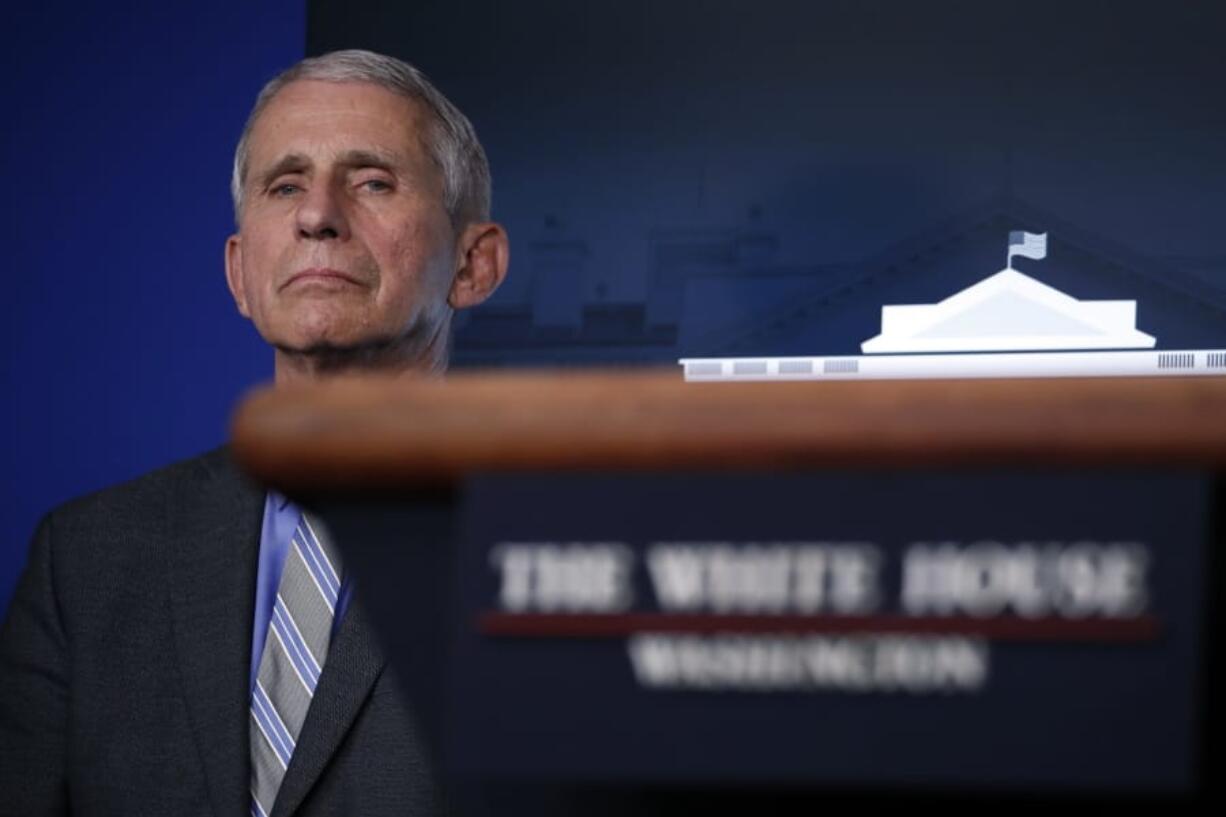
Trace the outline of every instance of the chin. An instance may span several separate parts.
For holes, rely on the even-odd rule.
[[[301,331],[289,333],[279,342],[273,342],[272,345],[284,352],[308,356],[323,356],[342,355],[348,353],[372,353],[386,348],[396,343],[395,339],[379,334],[357,331],[347,327],[320,327],[311,332]]]
[[[286,345],[304,350],[318,346],[330,346],[341,347],[353,345],[364,345],[365,339],[360,328],[360,320],[356,320],[351,316],[342,317],[323,310],[300,316],[285,333]]]

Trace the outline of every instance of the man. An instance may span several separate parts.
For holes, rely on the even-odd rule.
[[[0,637],[0,814],[434,814],[440,807],[429,758],[414,718],[389,673],[358,602],[352,603],[343,565],[324,532],[284,498],[268,494],[239,474],[223,449],[58,508],[42,521]],[[238,308],[274,349],[276,383],[316,380],[341,372],[438,373],[446,367],[452,312],[488,298],[505,276],[509,253],[506,232],[489,219],[489,175],[485,157],[468,120],[413,68],[393,58],[348,50],[301,61],[262,90],[237,147],[232,185],[238,229],[225,246],[226,278]]]

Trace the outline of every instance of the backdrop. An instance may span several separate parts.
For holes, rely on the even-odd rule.
[[[9,253],[3,410],[5,484],[0,552],[0,606],[5,606],[36,520],[52,504],[224,442],[229,411],[245,389],[271,375],[271,356],[231,305],[222,276],[221,247],[231,225],[227,186],[233,144],[259,85],[301,55],[343,47],[373,47],[416,62],[472,118],[492,160],[496,213],[513,235],[512,274],[493,302],[458,321],[456,365],[668,362],[680,355],[849,353],[878,331],[881,304],[935,301],[1001,269],[1009,229],[1049,232],[1049,258],[1016,266],[1078,298],[1138,298],[1138,328],[1158,337],[1158,348],[1226,346],[1226,258],[1221,235],[1226,203],[1226,6],[1218,2],[1052,2],[1048,0],[839,2],[627,0],[617,2],[316,0],[23,5],[6,26],[4,164]]]
[[[261,83],[303,54],[305,10],[301,0],[199,2],[25,2],[6,9],[3,151],[6,263],[4,309],[5,354],[0,393],[4,490],[0,504],[0,609],[5,609],[37,520],[51,505],[225,442],[230,409],[246,388],[271,376],[271,356],[232,305],[224,281],[221,246],[232,226],[228,186],[233,146]]]
[[[1226,257],[1221,234],[1226,205],[1226,5],[1212,0],[1171,3],[1045,0],[804,2],[800,0],[665,0],[406,3],[363,0],[312,0],[308,28],[308,52],[362,44],[417,62],[470,115],[488,148],[495,176],[495,208],[513,235],[513,273],[492,303],[468,316],[457,332],[457,363],[669,361],[680,355],[858,354],[860,342],[879,333],[881,304],[935,302],[1003,268],[1009,230],[1049,233],[1048,259],[1015,266],[1080,299],[1137,299],[1139,327],[1166,349],[1226,345]]]

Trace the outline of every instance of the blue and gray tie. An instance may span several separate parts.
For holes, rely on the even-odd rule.
[[[341,564],[318,521],[312,521],[304,514],[294,533],[283,570],[251,700],[250,724],[252,816],[265,817],[272,812],[273,804],[292,755],[327,656],[333,621],[341,586]]]

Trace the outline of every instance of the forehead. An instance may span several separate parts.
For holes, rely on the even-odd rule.
[[[419,102],[370,83],[300,80],[288,84],[273,97],[254,123],[249,142],[250,166],[254,168],[273,162],[285,154],[296,153],[319,159],[351,150],[373,150],[398,156],[411,163],[425,158],[425,137],[429,121]]]

